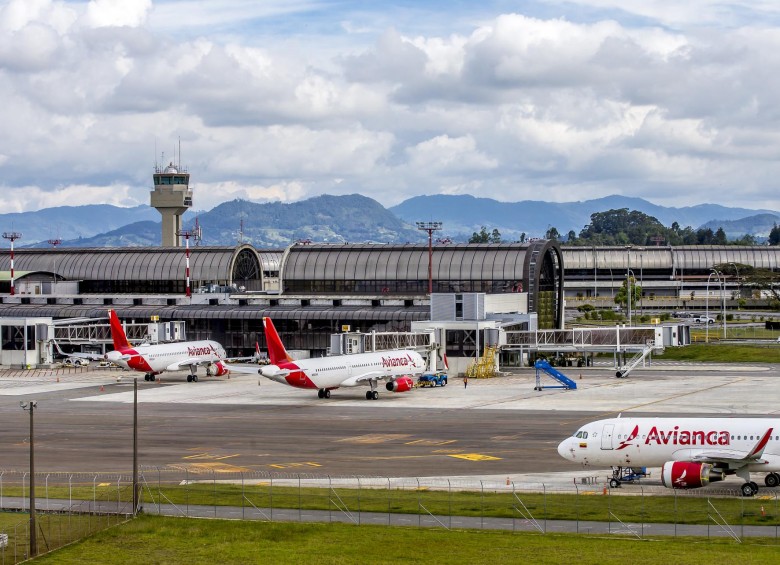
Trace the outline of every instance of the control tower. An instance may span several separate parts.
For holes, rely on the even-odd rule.
[[[189,186],[189,175],[184,168],[171,162],[166,166],[155,165],[154,182],[154,190],[150,192],[151,196],[150,205],[158,210],[162,216],[162,231],[161,246],[180,247],[180,239],[178,235],[182,228],[182,214],[192,206],[192,191]]]

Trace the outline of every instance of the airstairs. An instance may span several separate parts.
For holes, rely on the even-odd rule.
[[[650,345],[646,345],[642,351],[637,352],[631,360],[625,365],[619,368],[616,374],[616,378],[623,378],[628,376],[631,371],[644,361],[654,348]]]
[[[535,362],[534,366],[536,370],[536,386],[534,390],[542,390],[545,388],[560,388],[570,390],[576,390],[577,386],[575,382],[556,369],[551,366],[547,360],[540,359]],[[552,385],[542,386],[540,372],[545,372],[557,381],[561,383],[560,385]]]

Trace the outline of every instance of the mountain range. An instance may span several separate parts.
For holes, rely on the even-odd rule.
[[[710,204],[679,208],[659,206],[643,199],[615,196],[576,202],[557,203],[537,201],[505,202],[466,195],[439,195],[414,197],[388,209],[371,198],[355,194],[342,196],[324,195],[292,203],[258,203],[242,200],[226,202],[208,211],[185,213],[183,222],[186,227],[191,228],[196,218],[203,232],[202,245],[234,245],[239,242],[250,243],[259,248],[282,248],[297,240],[309,240],[319,242],[379,242],[398,243],[427,241],[427,235],[414,227],[416,221],[441,221],[444,229],[436,235],[463,242],[484,226],[490,231],[498,229],[504,240],[518,240],[524,232],[527,237],[542,237],[550,227],[555,227],[562,235],[573,229],[577,233],[590,222],[591,213],[623,208],[645,212],[668,226],[677,221],[681,227],[723,227],[729,237],[736,238],[748,233],[764,239],[780,215],[777,211],[726,207]],[[49,239],[60,238],[65,247],[151,246],[160,245],[160,213],[148,206],[123,208],[107,205],[89,205],[50,208],[33,212],[0,214],[0,226],[6,231],[21,231],[23,235],[18,247],[47,247]]]

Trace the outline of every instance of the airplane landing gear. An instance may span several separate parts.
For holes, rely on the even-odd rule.
[[[766,475],[765,480],[765,485],[770,488],[777,487],[780,483],[780,474],[776,473],[777,472],[773,472]]]
[[[621,485],[622,467],[612,467],[612,477],[610,478],[608,483],[610,488],[619,488]]]
[[[377,390],[368,390],[365,395],[367,400],[377,400],[379,395]]]
[[[149,382],[150,381],[155,381],[155,375],[150,373],[146,373],[145,376],[145,381]]]
[[[330,390],[324,389],[319,389],[318,392],[318,398],[330,398],[331,394],[330,395]]]
[[[740,488],[741,494],[745,497],[751,497],[755,495],[758,491],[758,485],[754,482],[750,481],[743,484]]]
[[[187,382],[196,382],[198,381],[198,377],[197,374],[192,374],[187,376]]]

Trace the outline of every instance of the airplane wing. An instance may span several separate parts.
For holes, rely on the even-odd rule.
[[[105,356],[101,354],[86,353],[80,352],[67,353],[62,350],[59,345],[55,340],[51,340],[59,354],[66,357],[81,358],[89,360],[104,360]]]
[[[706,463],[720,463],[727,464],[732,467],[740,467],[748,464],[763,463],[768,463],[762,457],[763,452],[773,432],[773,428],[769,428],[750,451],[732,450],[702,450],[693,455],[692,461]]]
[[[234,372],[237,373],[251,374],[256,375],[261,374],[261,367],[257,365],[231,364],[227,367],[232,374]]]
[[[351,377],[341,382],[339,386],[344,387],[354,387],[372,381],[378,381],[387,379],[391,381],[393,377],[380,371],[370,371],[359,375]]]
[[[175,371],[180,370],[194,366],[209,365],[213,363],[210,361],[206,361],[202,359],[193,357],[174,363],[166,367],[164,371]]]

